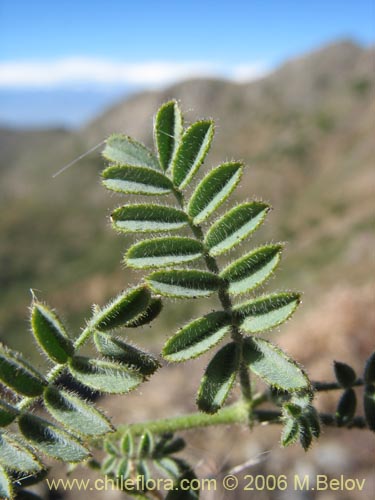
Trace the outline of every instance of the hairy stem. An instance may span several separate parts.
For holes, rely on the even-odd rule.
[[[317,392],[324,391],[339,390],[343,390],[343,387],[336,382],[312,382],[313,387]],[[356,386],[363,386],[364,382],[362,378],[358,378],[353,385],[353,387]]]

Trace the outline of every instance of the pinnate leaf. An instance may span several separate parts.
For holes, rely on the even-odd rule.
[[[190,200],[188,207],[188,213],[193,218],[194,224],[199,224],[208,218],[228,197],[235,188],[240,180],[243,171],[242,164],[238,162],[229,162],[221,165],[213,170],[208,174],[204,178],[197,187]]]
[[[97,331],[94,335],[95,344],[99,352],[104,356],[117,361],[121,364],[125,365],[132,369],[137,370],[144,376],[148,376],[154,373],[158,368],[161,365],[155,357],[136,348],[124,342],[120,339],[114,337]]]
[[[181,138],[183,129],[182,124],[182,114],[176,101],[172,100],[161,106],[157,113],[155,120],[154,129],[155,141],[159,155],[159,160],[163,170],[167,170],[170,165]]]
[[[157,293],[166,296],[181,298],[189,298],[206,297],[217,291],[222,283],[222,280],[215,274],[208,272],[196,270],[170,270],[168,271],[158,271],[153,273],[148,276],[147,280],[152,289]]]
[[[137,167],[128,165],[108,166],[102,173],[103,183],[106,188],[118,192],[128,194],[153,195],[160,195],[169,193],[173,188],[171,181],[164,175],[150,168],[144,167]]]
[[[282,292],[273,294],[248,301],[235,307],[234,312],[240,322],[240,328],[249,333],[255,333],[270,329],[283,323],[293,314],[300,302],[300,294],[293,292]]]
[[[133,205],[126,205],[116,209],[111,216],[115,229],[124,232],[135,232],[140,233],[153,232],[170,231],[177,230],[185,226],[188,222],[187,215],[182,211],[172,207],[154,204],[135,204]]]
[[[46,382],[42,376],[28,363],[24,360],[16,353],[8,349],[0,347],[0,380],[7,386],[11,388],[18,393],[23,395],[32,397],[40,395],[43,391]]]
[[[128,392],[136,388],[144,379],[143,375],[136,370],[132,370],[118,362],[100,360],[81,357],[75,357],[70,360],[69,365],[70,372],[74,378],[86,386],[99,391],[112,394],[119,394]]]
[[[79,397],[66,391],[50,386],[44,391],[44,402],[47,409],[56,420],[76,433],[89,436],[98,436],[109,432],[113,429],[107,418],[91,405],[85,402]]]
[[[7,469],[15,471],[33,473],[40,471],[42,469],[42,465],[31,450],[17,438],[8,434],[0,433],[0,464]]]
[[[121,327],[134,320],[144,313],[145,313],[150,303],[151,298],[151,294],[149,290],[146,286],[141,286],[121,293],[112,301],[102,309],[96,312],[94,316],[90,322],[90,326],[94,329],[106,331]]]
[[[167,341],[163,349],[163,357],[169,361],[178,362],[197,357],[218,343],[230,330],[230,316],[223,311],[217,311],[195,320],[181,329],[172,337]]]
[[[18,421],[20,430],[26,439],[32,443],[34,447],[41,451],[41,452],[58,460],[75,463],[80,462],[88,458],[90,455],[89,451],[74,437],[57,426],[37,416],[26,413],[21,415]]]
[[[199,241],[185,237],[162,237],[144,241],[136,244],[129,248],[125,258],[127,265],[136,268],[148,268],[169,266],[173,264],[180,264],[194,260],[198,258],[202,255],[203,247]]]
[[[151,151],[142,144],[127,136],[120,134],[114,134],[108,138],[103,152],[103,156],[110,161],[122,165],[126,164],[134,166],[140,166],[149,167],[155,169],[159,169],[158,161]]]
[[[298,364],[289,357],[280,349],[268,341],[260,338],[251,337],[244,339],[243,347],[243,358],[245,363],[249,366],[250,370],[256,374],[268,384],[282,390],[291,391],[310,390],[310,383],[308,377],[298,365]]]
[[[270,208],[267,204],[257,201],[245,203],[233,208],[212,225],[205,238],[205,243],[209,250],[210,254],[214,256],[219,255],[229,250],[242,241],[246,237],[258,228],[263,221]]]
[[[31,324],[33,333],[39,345],[54,362],[63,364],[66,363],[68,358],[73,355],[74,351],[73,345],[67,334],[63,325],[55,313],[46,306],[34,301],[31,313]]]
[[[215,355],[207,367],[201,382],[197,397],[197,404],[200,410],[209,413],[214,413],[218,411],[224,403],[235,380],[239,367],[239,351],[237,345],[232,342],[221,348]]]
[[[235,295],[248,292],[258,286],[266,280],[274,270],[278,264],[280,260],[282,245],[268,245],[256,249],[228,266],[219,275],[229,283],[228,290],[230,294]]]
[[[214,131],[213,121],[199,121],[193,124],[187,129],[183,135],[179,146],[173,160],[172,171],[174,184],[183,189],[190,181],[203,162],[210,147]]]

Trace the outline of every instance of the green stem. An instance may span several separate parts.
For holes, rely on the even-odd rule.
[[[232,318],[231,333],[232,340],[239,346],[240,352],[240,369],[239,371],[240,385],[243,398],[247,403],[250,410],[252,406],[252,395],[249,368],[243,363],[242,356],[242,352],[243,336],[239,330],[237,325],[233,318],[232,304],[230,296],[225,286],[220,286],[218,292],[218,296],[223,308]],[[204,245],[204,234],[201,226],[195,225],[192,218],[187,214],[189,222],[189,225],[196,239],[202,243],[204,247],[204,258],[207,269],[213,273],[218,275],[220,271],[218,264],[215,258],[210,255],[208,250]],[[185,211],[185,201],[183,193],[175,187],[174,190],[174,194],[181,208]]]

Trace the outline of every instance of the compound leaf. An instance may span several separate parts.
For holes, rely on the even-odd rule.
[[[299,391],[303,389],[310,390],[310,383],[307,376],[294,360],[290,358],[280,349],[268,341],[260,338],[251,337],[244,339],[243,347],[243,356],[244,362],[248,365],[251,370],[268,384],[282,390],[289,391]]]
[[[142,144],[127,136],[120,134],[113,134],[108,138],[103,152],[103,156],[110,161],[122,165],[126,164],[134,166],[140,166],[149,167],[157,170],[160,169],[158,161],[151,151]]]
[[[245,203],[233,208],[217,221],[215,222],[207,233],[205,239],[205,243],[209,250],[210,255],[214,256],[219,255],[237,245],[246,237],[258,228],[263,221],[270,208],[267,204],[257,201]]]
[[[76,433],[89,436],[98,436],[112,431],[113,429],[107,418],[91,405],[83,401],[81,398],[66,391],[51,386],[45,389],[44,396],[44,402],[47,409],[56,420]]]
[[[219,275],[229,283],[228,290],[230,294],[235,295],[245,293],[253,289],[258,286],[266,280],[274,270],[278,264],[280,260],[282,245],[270,245],[258,248],[228,266]]]
[[[46,306],[34,301],[31,313],[31,324],[33,333],[39,345],[54,362],[63,364],[67,362],[68,358],[73,355],[74,349],[73,345],[67,334],[63,325],[55,313]]]
[[[187,298],[206,297],[217,291],[222,283],[222,280],[216,275],[212,273],[198,270],[171,270],[167,271],[158,271],[153,273],[148,276],[147,280],[151,287],[155,292],[165,296]]]
[[[23,443],[13,436],[1,433],[0,436],[0,464],[7,469],[15,471],[33,473],[40,471],[43,467],[32,451]]]
[[[240,328],[249,333],[255,333],[270,329],[283,323],[293,314],[300,302],[300,294],[292,292],[283,292],[260,297],[238,305],[233,309],[240,322]]]
[[[134,205],[126,205],[116,209],[112,214],[111,217],[115,229],[124,232],[135,232],[139,233],[156,232],[177,230],[185,226],[188,222],[188,216],[182,211],[171,207],[154,204],[136,204]]]
[[[94,335],[95,344],[99,352],[104,356],[117,361],[122,365],[126,365],[131,369],[138,370],[142,375],[147,376],[151,375],[159,368],[160,364],[155,357],[136,348],[124,342],[120,339],[114,337],[97,331]]]
[[[181,329],[172,337],[166,343],[162,352],[164,358],[169,361],[178,362],[197,357],[218,343],[230,330],[230,318],[228,314],[223,311],[217,311],[195,320]]]
[[[7,386],[11,388],[19,394],[32,397],[40,395],[43,391],[46,382],[42,376],[31,365],[21,358],[19,354],[7,349],[0,347],[0,380]]]
[[[112,330],[119,327],[126,326],[126,323],[133,321],[141,315],[145,313],[150,303],[151,297],[150,290],[145,286],[141,286],[121,293],[112,301],[102,309],[96,312],[89,325],[94,329],[97,329],[105,331]]]
[[[125,258],[127,265],[136,268],[144,268],[161,267],[189,262],[202,256],[203,247],[202,243],[193,239],[185,237],[163,237],[140,242],[130,247],[126,254]]]
[[[8,403],[6,401],[0,400],[0,427],[4,427],[8,425],[15,420],[15,419],[19,413],[19,411]]]
[[[160,195],[169,193],[173,188],[171,181],[164,175],[150,168],[142,167],[137,167],[128,165],[108,166],[102,173],[103,183],[106,188],[118,192],[128,194],[155,195]]]
[[[190,216],[193,217],[194,224],[199,224],[208,218],[228,197],[235,188],[240,180],[243,171],[242,164],[238,162],[229,162],[221,165],[208,173],[198,185],[191,198],[187,209]]]
[[[174,157],[172,167],[173,182],[182,190],[190,181],[203,162],[210,147],[214,131],[214,126],[212,121],[203,120],[193,124],[187,129],[183,135],[179,146]]]
[[[216,412],[221,408],[224,403],[235,380],[239,367],[239,351],[237,345],[233,342],[224,346],[218,351],[210,362],[206,369],[199,388],[197,398],[197,404],[200,410],[211,414]]]
[[[167,170],[170,165],[181,138],[183,129],[182,122],[182,114],[176,101],[172,100],[161,106],[156,115],[154,127],[154,131],[155,141],[159,155],[159,160],[163,170]]]
[[[131,370],[127,367],[117,362],[86,358],[84,357],[74,357],[69,362],[69,368],[71,373],[74,378],[83,384],[95,390],[107,393],[114,394],[126,393],[136,388],[144,379],[143,375],[139,372],[135,370]]]
[[[89,451],[75,438],[57,426],[37,416],[26,413],[21,415],[18,421],[20,430],[26,439],[31,442],[33,446],[45,454],[61,461],[75,463],[80,462],[88,458],[90,455]]]

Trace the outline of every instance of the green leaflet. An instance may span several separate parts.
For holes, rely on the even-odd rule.
[[[356,374],[352,367],[344,363],[340,362],[334,361],[334,370],[336,378],[339,384],[344,388],[348,388],[352,387],[356,380]]]
[[[151,240],[145,240],[130,247],[126,254],[125,258],[127,265],[136,268],[148,268],[169,266],[175,264],[180,264],[194,260],[202,256],[203,246],[201,242],[187,237],[163,237],[161,238],[155,238]]]
[[[141,458],[149,457],[152,453],[154,448],[154,440],[152,434],[148,431],[146,430],[142,435],[139,441],[138,448],[138,456]]]
[[[221,408],[224,403],[235,380],[239,367],[239,352],[236,344],[232,342],[221,348],[215,355],[207,367],[199,388],[197,398],[197,404],[200,410],[209,413],[215,413]]]
[[[43,391],[46,382],[43,378],[32,366],[22,359],[18,354],[11,351],[11,350],[0,347],[0,380],[7,386],[11,388],[19,394],[32,397],[40,395]]]
[[[230,316],[223,311],[218,311],[209,314],[190,323],[181,329],[171,338],[166,343],[162,352],[164,358],[169,361],[178,362],[197,357],[218,343],[230,330]]]
[[[135,232],[140,233],[153,232],[170,231],[179,229],[188,224],[188,216],[182,211],[171,207],[154,204],[139,204],[137,205],[126,205],[115,210],[111,216],[115,229],[124,232]]]
[[[81,398],[66,391],[50,386],[45,389],[44,396],[44,402],[47,409],[56,420],[74,432],[80,434],[87,436],[98,436],[112,431],[113,429],[107,418],[91,405],[83,401]]]
[[[54,424],[34,415],[23,413],[18,420],[20,430],[26,439],[31,442],[33,446],[45,454],[61,461],[75,463],[80,462],[88,458],[90,455],[89,451],[75,438]]]
[[[159,459],[153,464],[160,469],[162,473],[165,473],[173,479],[177,479],[179,477],[180,473],[180,469],[178,463],[172,458],[166,457],[164,457]]]
[[[12,484],[5,470],[0,465],[0,498],[4,500],[12,499],[14,498],[13,493]]]
[[[187,129],[183,135],[179,146],[173,160],[172,169],[173,183],[181,189],[187,186],[190,181],[203,162],[207,154],[210,147],[214,132],[214,128],[213,121],[199,121],[193,124]]]
[[[233,208],[211,226],[205,237],[205,243],[209,250],[210,255],[214,256],[219,255],[237,245],[246,237],[258,228],[263,221],[270,208],[267,204],[257,201],[245,203]]]
[[[244,339],[243,346],[243,356],[244,362],[248,365],[251,370],[268,384],[282,390],[289,391],[298,391],[304,389],[310,390],[310,384],[307,376],[299,366],[280,349],[268,341],[260,338],[252,337]]]
[[[131,370],[117,362],[92,359],[81,357],[74,357],[69,363],[69,368],[71,373],[74,378],[83,384],[93,389],[110,394],[119,394],[128,392],[136,388],[144,379],[143,375],[135,370]]]
[[[31,313],[31,324],[33,333],[39,345],[54,362],[63,364],[67,362],[68,357],[72,356],[74,352],[73,344],[69,338],[63,325],[55,313],[46,306],[34,301]]]
[[[130,321],[125,323],[126,328],[136,328],[143,325],[147,324],[151,322],[159,315],[161,311],[163,306],[162,302],[160,298],[152,298],[149,304],[145,310],[140,314]]]
[[[131,461],[127,458],[123,458],[123,459],[119,461],[118,466],[116,472],[117,477],[123,477],[124,479],[125,480],[129,478],[131,474],[132,470],[132,465]]]
[[[123,436],[121,440],[121,445],[120,443],[122,453],[123,455],[130,456],[133,454],[134,450],[134,441],[130,431],[127,431]]]
[[[4,427],[8,425],[12,422],[14,421],[18,414],[18,410],[5,401],[4,401],[0,399],[0,427]]]
[[[98,350],[103,356],[116,360],[122,365],[126,365],[131,369],[136,370],[146,377],[154,373],[159,368],[160,364],[155,357],[122,341],[122,340],[109,335],[98,332],[95,332],[94,337],[95,344]]]
[[[300,427],[298,421],[292,418],[288,418],[285,422],[282,430],[281,439],[281,443],[283,447],[286,447],[296,442],[299,436],[300,432]]]
[[[194,224],[199,224],[208,218],[228,197],[238,184],[242,175],[243,168],[241,162],[230,162],[221,165],[208,173],[198,185],[191,198],[187,209],[188,213],[194,220]]]
[[[366,385],[365,387],[363,403],[365,418],[369,429],[375,432],[375,387],[372,385]]]
[[[279,263],[282,247],[281,245],[269,245],[258,248],[226,267],[219,275],[229,283],[228,290],[230,294],[235,295],[248,292],[259,285],[267,279]]]
[[[118,192],[128,194],[155,195],[160,195],[169,193],[172,190],[173,186],[171,182],[165,175],[150,168],[125,165],[107,167],[102,173],[103,183],[106,188]]]
[[[116,467],[118,458],[115,456],[110,456],[106,458],[103,463],[101,469],[102,474],[107,475],[114,471]]]
[[[363,377],[366,385],[375,384],[375,352],[370,355],[371,356],[367,359],[366,363]]]
[[[17,438],[8,434],[0,433],[0,464],[7,469],[21,472],[36,473],[42,469],[42,465],[28,446],[23,443]]]
[[[222,283],[221,279],[215,274],[208,272],[196,270],[171,270],[169,271],[158,271],[151,274],[147,277],[148,283],[155,292],[165,296],[187,298],[206,297],[217,291]]]
[[[337,425],[340,426],[346,425],[351,422],[355,414],[357,404],[357,400],[356,395],[353,389],[349,388],[344,391],[340,398],[336,411],[336,417]]]
[[[102,309],[95,313],[94,317],[90,320],[90,325],[93,329],[97,329],[105,331],[112,330],[119,327],[126,326],[126,323],[134,320],[144,313],[145,313],[150,303],[151,295],[149,289],[145,286],[141,286],[121,293],[112,301]]]
[[[158,161],[151,151],[142,144],[127,136],[120,134],[113,134],[108,138],[103,152],[103,156],[110,161],[122,165],[126,164],[134,166],[149,167],[158,170],[160,169]]]
[[[163,170],[167,170],[171,163],[172,159],[180,141],[183,129],[181,112],[176,101],[173,100],[166,103],[160,107],[155,118],[154,129],[155,144],[156,144],[159,155],[159,160]]]
[[[240,322],[240,328],[249,333],[255,333],[274,328],[287,320],[294,312],[300,302],[300,294],[293,292],[282,292],[260,297],[238,305],[233,309]]]

